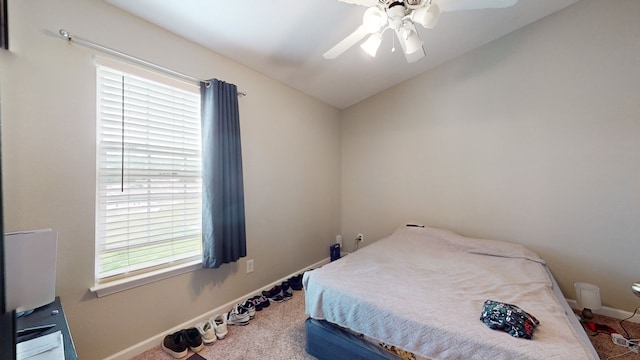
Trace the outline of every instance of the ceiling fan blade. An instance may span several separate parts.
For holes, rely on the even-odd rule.
[[[356,44],[365,37],[368,33],[362,25],[361,25],[352,33],[329,50],[323,54],[323,57],[327,59],[334,59]]]
[[[375,6],[379,4],[379,1],[377,0],[337,0],[344,3],[345,3],[364,6],[370,7]]]
[[[504,8],[512,6],[516,4],[519,0],[437,0],[436,3],[440,6],[440,11],[445,12],[464,10],[486,9],[497,8]]]

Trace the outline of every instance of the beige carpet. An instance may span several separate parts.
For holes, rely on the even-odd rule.
[[[640,355],[632,352],[629,352],[627,348],[613,344],[610,334],[598,333],[586,330],[595,349],[602,360],[612,359],[623,360],[636,360],[640,359]],[[613,328],[619,333],[626,336],[624,331],[620,324],[620,320],[598,315],[594,315],[594,318],[589,321],[599,324],[607,325]],[[640,337],[640,324],[636,323],[631,323],[626,320],[623,324],[624,328],[629,332],[629,336],[636,339]]]
[[[228,326],[229,332],[225,338],[205,347],[199,354],[208,360],[221,359],[231,360],[250,359],[277,359],[310,360],[316,359],[305,352],[305,336],[304,321],[306,317],[304,311],[304,291],[294,291],[294,296],[290,300],[280,303],[273,303],[268,307],[257,313],[255,317],[247,326]],[[173,359],[173,357],[163,351],[160,345],[133,358],[134,360]],[[190,352],[188,356],[182,359],[186,359],[194,353]]]
[[[213,345],[206,346],[199,354],[207,360],[222,359],[232,360],[239,359],[290,359],[311,360],[316,359],[305,352],[305,338],[304,321],[306,317],[304,310],[304,291],[295,291],[292,299],[282,303],[272,303],[270,307],[256,313],[256,317],[246,326],[229,326],[229,333],[225,339],[216,341]],[[629,360],[640,360],[640,355],[633,353],[622,355],[627,352],[626,348],[614,345],[609,334],[602,334],[589,337],[602,360],[610,359]],[[162,350],[160,345],[133,358],[134,360],[169,359],[174,359]],[[598,323],[611,326],[623,335],[619,320],[597,315],[592,321]],[[624,326],[633,338],[640,338],[640,324],[625,322]],[[188,356],[182,359],[186,359],[194,354],[190,352]]]

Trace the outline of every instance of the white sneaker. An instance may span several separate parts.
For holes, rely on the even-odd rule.
[[[226,314],[219,314],[210,320],[210,323],[213,325],[216,336],[218,339],[222,339],[227,335],[228,331],[227,329]]]
[[[213,344],[217,340],[217,336],[215,330],[215,328],[211,320],[196,324],[196,326],[201,336],[203,341],[205,345]]]
[[[226,321],[228,325],[238,325],[243,326],[248,324],[250,319],[248,312],[243,308],[242,308],[240,304],[236,304],[231,311],[225,314]]]
[[[251,320],[254,319],[256,311],[256,309],[254,305],[251,301],[252,300],[247,300],[240,306],[248,313],[250,321]]]

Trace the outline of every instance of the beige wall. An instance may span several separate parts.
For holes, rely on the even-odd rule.
[[[631,311],[638,303],[628,284],[639,279],[640,227],[640,47],[640,26],[635,20],[640,4],[637,0],[583,0],[565,10],[359,104],[342,113],[262,75],[119,11],[99,0],[9,0],[11,52],[0,52],[0,79],[5,222],[7,231],[51,227],[59,231],[57,292],[62,298],[81,359],[96,359],[113,354],[327,256],[326,248],[341,231],[348,249],[356,232],[363,232],[368,242],[387,234],[404,221],[415,221],[455,230],[466,235],[514,241],[526,244],[546,258],[567,297],[573,298],[573,281],[588,281],[600,285],[604,304]],[[92,50],[65,43],[56,35],[59,28],[196,77],[215,77],[234,83],[250,95],[240,100],[244,163],[249,257],[255,259],[256,272],[244,274],[245,261],[216,270],[202,270],[99,299],[87,291],[93,280],[95,86]]]
[[[567,298],[574,298],[573,281],[588,281],[600,286],[604,305],[631,311],[640,304],[630,290],[630,283],[640,280],[640,88],[640,0],[583,0],[562,11],[358,104],[343,112],[342,133],[342,233],[346,239],[353,239],[358,231],[371,241],[388,234],[403,222],[414,221],[454,230],[468,236],[506,240],[525,244],[545,258]]]
[[[57,291],[65,307],[80,359],[98,359],[110,355],[264,286],[328,256],[328,248],[339,231],[340,211],[340,115],[339,111],[254,71],[135,18],[99,0],[9,0],[9,13],[11,52],[0,51],[2,108],[2,142],[5,218],[5,230],[10,231],[51,227],[59,231]],[[218,270],[201,270],[98,299],[87,290],[93,283],[95,158],[95,71],[91,56],[96,52],[76,44],[69,45],[56,34],[60,28],[105,45],[181,72],[202,78],[215,77],[235,84],[249,95],[240,99],[241,124],[244,162],[248,257],[236,264],[224,265]],[[245,274],[245,260],[255,259],[255,273]]]

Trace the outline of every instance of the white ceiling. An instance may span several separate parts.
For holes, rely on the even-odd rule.
[[[334,60],[324,59],[321,55],[356,29],[362,22],[362,16],[366,8],[333,0],[251,0],[247,1],[229,0],[105,0],[113,5],[271,77],[338,108],[343,109],[394,85],[544,17],[579,0],[519,0],[515,6],[503,9],[471,10],[443,13],[435,29],[427,30],[417,25],[418,31],[423,39],[426,56],[415,63],[407,63],[402,51],[391,52],[393,31],[385,31],[382,44],[376,58],[371,58],[356,45]]]

